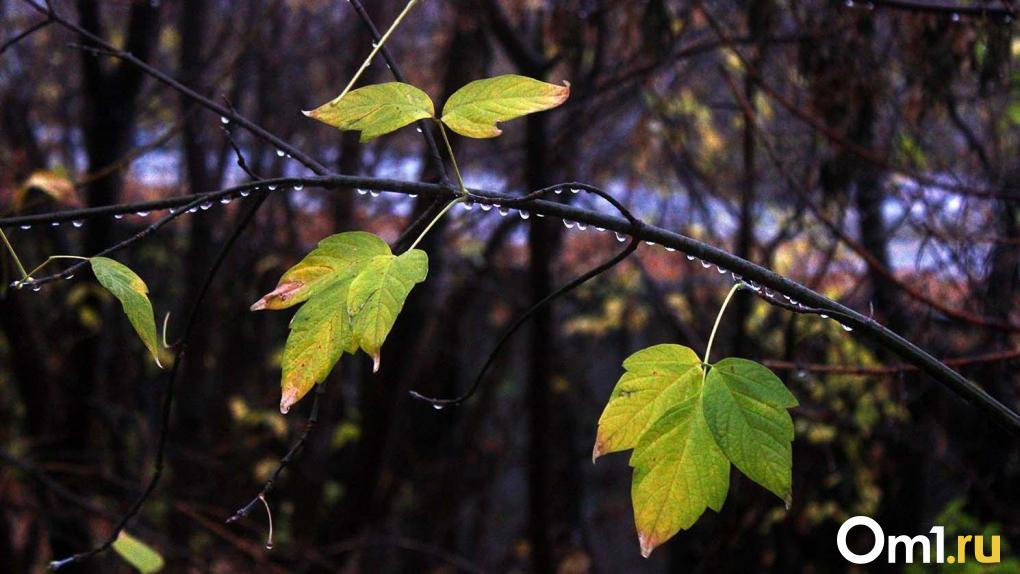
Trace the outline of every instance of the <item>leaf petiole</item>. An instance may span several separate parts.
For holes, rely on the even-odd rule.
[[[730,301],[735,293],[742,287],[742,283],[738,282],[731,289],[727,295],[719,311],[712,330],[710,336],[706,349],[703,365],[703,383],[707,377],[708,371],[711,365],[709,362],[710,355],[714,340],[723,315]]]
[[[454,170],[461,193],[466,196],[468,192],[463,180],[450,142],[443,123],[439,118],[433,118],[439,126],[439,129]]]
[[[408,251],[413,250],[422,240],[425,236],[438,221],[456,204],[467,200],[467,197],[462,195],[454,199],[445,206],[429,223],[409,248]]]
[[[72,260],[89,261],[89,258],[80,256],[66,255],[54,255],[48,257],[45,261],[24,275],[24,278],[16,283],[18,288],[19,287],[32,280],[32,276],[52,262],[58,260]]]
[[[29,276],[12,245],[4,232],[0,228],[0,239],[1,239],[14,260],[23,279],[27,279]]]
[[[410,11],[420,0],[409,0],[404,8],[378,42],[373,44],[373,49],[336,100],[343,98],[353,87],[358,80],[374,59],[377,54],[382,48],[391,35],[401,23]]]

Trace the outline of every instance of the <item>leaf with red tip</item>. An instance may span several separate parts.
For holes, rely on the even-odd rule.
[[[288,308],[307,300],[317,293],[325,289],[342,277],[352,268],[375,256],[390,254],[390,248],[382,239],[373,234],[359,231],[336,234],[322,240],[314,250],[281,277],[276,288],[265,295],[250,308],[255,311],[266,309],[272,310]]]
[[[653,423],[641,437],[633,452],[630,463],[634,468],[632,487],[632,500],[642,555],[647,558],[654,549],[681,530],[690,528],[708,508],[719,511],[724,503],[728,489],[730,463],[717,445],[705,420],[700,398],[695,396],[674,407]]]
[[[455,92],[446,102],[443,109],[442,122],[460,135],[473,138],[490,138],[498,136],[502,133],[498,123],[559,106],[570,96],[569,84],[557,85],[518,75],[502,75],[495,77],[472,81]]]
[[[660,344],[638,351],[627,358],[623,364],[625,372],[616,385],[599,420],[596,440],[592,458],[593,462],[601,455],[633,448],[647,428],[668,410],[700,392],[702,372],[700,359],[692,349],[675,344]]]
[[[367,262],[364,269],[351,283],[347,304],[347,309],[352,318],[354,337],[357,346],[373,357],[375,372],[380,368],[380,349],[414,285],[425,280],[428,269],[428,257],[424,251],[414,249],[398,256],[388,255],[378,256]]]

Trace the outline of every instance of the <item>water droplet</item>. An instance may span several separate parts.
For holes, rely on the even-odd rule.
[[[42,286],[40,285],[33,285],[32,290],[32,291],[37,292],[41,291]],[[845,329],[846,329],[845,325],[844,328]]]
[[[188,208],[188,213],[195,213],[199,210],[198,209],[197,207],[193,207],[189,209]]]
[[[265,549],[268,550],[272,550],[273,548],[273,543],[271,542],[267,542],[265,545]]]
[[[700,260],[700,262],[702,267],[707,269],[708,268],[712,265],[706,261],[702,260]]]
[[[77,228],[81,228],[84,224],[84,220],[76,220],[72,222],[73,227]]]
[[[575,225],[576,224],[572,221],[565,219],[563,219],[563,223],[566,228],[569,229],[573,229]]]
[[[54,221],[55,222],[51,222],[51,226],[54,227],[58,227],[62,224],[60,222]]]
[[[545,218],[546,216],[545,214],[541,213],[536,213],[537,217],[541,218]]]
[[[497,210],[500,216],[505,216],[509,215],[510,211],[510,209],[505,207],[501,207]]]
[[[646,240],[644,243],[649,246],[654,246],[656,245],[655,242]]]
[[[409,194],[408,197],[412,199],[414,199],[418,197],[418,194]]]
[[[962,19],[959,13],[953,13],[950,19],[954,22],[958,22]]]
[[[823,313],[819,316],[823,319],[828,319],[829,317],[829,315]]]
[[[302,191],[304,186],[301,184],[297,184],[293,186],[293,189],[296,191]]]
[[[848,332],[853,331],[853,327],[843,324],[841,324],[841,326],[843,330]]]
[[[666,246],[668,247],[665,247],[666,251],[670,252],[674,252],[677,250],[674,248],[670,247]]]
[[[482,211],[487,212],[492,210],[493,206],[492,204],[481,203],[479,205]]]
[[[247,197],[251,194],[250,190],[243,190],[241,191],[240,192],[240,196],[243,197]]]
[[[474,208],[474,203],[472,202],[464,202],[460,204],[461,208],[466,211],[470,211]]]
[[[376,198],[380,196],[380,192],[378,191],[373,190],[369,192],[369,193],[371,197]]]
[[[223,125],[227,125],[230,123],[230,119],[225,116],[221,116],[220,119],[220,123]]]
[[[200,204],[200,206],[201,210],[206,211],[212,207],[214,203],[210,202],[204,202]]]
[[[419,133],[423,133],[423,132],[422,128],[418,127],[417,126],[416,131]]]
[[[365,195],[369,192],[367,190],[358,188],[356,191],[359,195]]]
[[[269,185],[267,186],[269,191],[275,191],[277,188],[277,186],[275,185]]]
[[[138,211],[140,212],[136,212],[136,216],[141,217],[146,217],[150,215],[150,212],[148,211]]]
[[[604,227],[596,226],[593,228],[598,232],[605,232],[606,230]]]
[[[76,275],[72,273],[65,276],[65,280],[70,280],[74,278],[75,276]]]
[[[519,210],[519,215],[521,219],[526,220],[530,218],[530,214],[529,212],[524,210]]]
[[[581,222],[577,222],[577,229],[583,231],[587,229],[587,224]]]
[[[123,219],[124,215],[122,214],[115,214],[114,217],[114,219],[119,220]]]
[[[230,204],[233,200],[229,197],[224,197],[220,199],[220,203],[224,205]]]
[[[850,8],[854,7],[854,0],[846,0],[845,3],[846,7]]]
[[[276,150],[276,155],[281,158],[285,156],[287,154],[282,150]]]
[[[687,254],[686,257],[689,261],[693,261],[695,258],[696,257],[690,254]]]
[[[576,194],[580,193],[581,189],[577,188],[571,188],[570,191],[572,194]]]
[[[626,235],[622,233],[618,232],[614,232],[616,238],[618,242],[625,242],[627,239]]]
[[[444,407],[443,405],[439,404],[434,404],[432,405],[433,409],[434,409],[438,411],[443,409]]]
[[[557,189],[554,189],[554,193],[558,195],[563,193],[563,189],[559,188],[555,188]]]
[[[31,225],[21,225],[20,228],[22,230],[27,230],[31,229]]]

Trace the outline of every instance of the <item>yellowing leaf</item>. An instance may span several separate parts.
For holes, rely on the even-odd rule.
[[[700,392],[702,375],[701,362],[696,353],[689,348],[673,344],[660,344],[638,351],[627,358],[623,364],[625,372],[616,385],[598,423],[598,430],[592,457],[593,461],[603,454],[634,448],[643,433],[668,410]]]
[[[411,85],[398,82],[390,82],[366,86],[353,90],[309,112],[303,112],[308,116],[339,129],[361,131],[361,141],[365,142],[398,129],[418,120],[434,117],[434,105],[426,93]]]
[[[126,562],[142,574],[153,574],[160,571],[164,566],[164,560],[160,554],[147,545],[122,530],[112,545],[113,550]]]
[[[128,319],[146,347],[160,367],[159,350],[153,309],[148,296],[148,289],[144,281],[128,267],[114,260],[103,257],[94,257],[88,260],[99,283],[119,300]]]
[[[325,379],[339,360],[343,352],[353,353],[357,347],[352,344],[350,321],[345,304],[350,283],[356,269],[351,268],[344,278],[334,282],[300,308],[291,322],[290,331],[283,354],[280,410],[284,414],[316,385]]]
[[[379,255],[390,255],[390,248],[382,239],[371,233],[355,231],[337,234],[322,240],[314,250],[282,276],[276,288],[251,306],[251,310],[276,309],[285,309],[307,300],[316,293],[325,289],[338,280],[346,277],[352,268],[358,264]]]
[[[428,268],[428,258],[426,252],[416,249],[404,253],[399,256],[387,255],[375,257],[366,264],[364,269],[351,283],[347,309],[352,317],[355,341],[360,348],[373,357],[375,372],[380,367],[380,349],[413,286],[425,280]]]
[[[444,105],[442,121],[454,131],[464,136],[474,138],[490,138],[502,134],[496,123],[514,119],[529,114],[560,106],[569,96],[570,90],[568,82],[560,86],[517,75],[503,75],[491,78],[473,81],[456,91]]]
[[[703,416],[701,401],[695,396],[684,401],[660,417],[642,436],[634,450],[630,462],[634,469],[632,488],[632,500],[642,555],[647,558],[654,548],[669,539],[680,530],[690,528],[708,507],[719,512],[725,500],[729,483],[729,462],[716,444]]]
[[[77,204],[78,200],[73,182],[64,174],[58,171],[39,170],[32,173],[20,187],[14,197],[14,211],[21,212],[27,206],[29,191],[38,190],[50,196],[54,201],[64,204]]]
[[[281,412],[287,413],[292,406],[326,378],[345,352],[353,354],[360,348],[372,355],[378,368],[380,348],[413,285],[423,281],[427,272],[427,257],[423,251],[414,250],[396,257],[382,239],[366,232],[346,232],[326,238],[300,262],[285,273],[276,288],[253,305],[251,309],[282,309],[304,303],[292,320],[282,360]]]
[[[788,505],[791,498],[793,421],[786,409],[797,406],[798,402],[778,377],[764,366],[745,359],[727,358],[715,364],[709,371],[704,386],[703,399],[705,418],[719,447],[741,472],[778,496]]]

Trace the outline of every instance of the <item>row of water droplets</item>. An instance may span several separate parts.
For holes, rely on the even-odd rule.
[[[767,288],[758,284],[720,266],[698,258],[694,255],[686,254],[687,261],[698,261],[704,269],[713,268],[721,275],[729,274],[732,281],[741,283],[745,287],[770,299],[784,298],[792,306],[801,310],[810,309],[788,295],[775,293]],[[532,214],[528,211],[506,207],[494,202],[488,203],[467,201],[459,204],[463,211],[472,211],[476,204],[483,213],[495,210],[502,217],[510,216],[516,210],[521,219],[528,220]],[[567,230],[585,231],[589,229],[589,225],[583,222],[570,220],[565,218],[561,220]],[[554,189],[553,192],[558,195],[567,190],[573,194],[578,194],[584,189],[572,187]],[[613,234],[619,243],[626,243],[631,236],[614,230]],[[643,241],[647,246],[654,247],[658,246],[662,247],[668,252],[677,252],[675,248],[667,246],[662,246],[652,241]],[[357,189],[360,195],[380,196],[380,192],[371,190]],[[591,226],[595,232],[607,232],[605,228],[597,226]],[[843,330],[849,332],[854,328],[850,326],[839,322]],[[824,319],[832,319],[829,315],[820,312],[819,316]],[[541,213],[535,213],[537,217],[542,218],[547,217]],[[434,406],[437,410],[442,408],[439,404]]]
[[[876,7],[875,2],[868,0],[861,1],[859,0],[844,0],[844,5],[848,8],[853,8],[862,7],[869,11],[873,11]],[[961,14],[957,12],[952,12],[949,17],[953,23],[961,22],[962,18]],[[1008,24],[1012,23],[1013,19],[1012,15],[1006,14],[1001,17],[1003,23]]]

